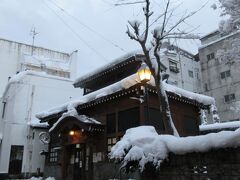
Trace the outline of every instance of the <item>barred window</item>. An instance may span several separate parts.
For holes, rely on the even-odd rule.
[[[215,58],[215,54],[213,53],[211,53],[207,55],[207,59],[208,61]]]
[[[49,162],[52,163],[59,161],[58,160],[58,153],[56,149],[54,148],[56,147],[52,147],[50,148],[49,157]]]
[[[230,70],[228,70],[220,73],[221,79],[224,79],[231,76],[231,74]]]
[[[235,100],[235,94],[227,94],[229,95],[225,95],[224,98],[225,102],[227,103],[231,102]]]
[[[117,138],[115,137],[111,137],[107,138],[107,151],[110,152],[112,147],[117,143]]]

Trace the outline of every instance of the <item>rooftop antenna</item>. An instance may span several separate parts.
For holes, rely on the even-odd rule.
[[[31,55],[33,55],[34,49],[35,36],[40,33],[35,31],[37,30],[35,28],[34,26],[30,32],[30,35],[32,35],[32,48]]]

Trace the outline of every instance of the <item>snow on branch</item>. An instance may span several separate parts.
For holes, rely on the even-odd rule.
[[[178,137],[170,135],[158,135],[154,127],[150,126],[142,126],[134,128],[128,129],[122,139],[114,146],[113,146],[109,155],[110,159],[114,159],[119,161],[123,163],[122,167],[125,167],[128,163],[133,161],[137,161],[140,171],[143,171],[147,163],[151,163],[157,168],[159,168],[162,162],[168,158],[169,153],[179,154],[180,155],[195,152],[206,152],[212,149],[215,149],[231,147],[240,147],[240,140],[239,142],[240,135],[240,129],[233,131],[224,131],[217,133],[213,133],[205,135],[198,136],[182,137]]]

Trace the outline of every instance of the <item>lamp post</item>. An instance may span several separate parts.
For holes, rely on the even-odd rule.
[[[149,102],[148,97],[147,82],[151,80],[151,72],[149,68],[146,64],[146,63],[143,62],[141,65],[141,67],[139,68],[137,73],[141,81],[142,85],[143,84],[142,88],[143,87],[144,94],[144,98],[146,102],[147,108],[147,121],[149,121]]]

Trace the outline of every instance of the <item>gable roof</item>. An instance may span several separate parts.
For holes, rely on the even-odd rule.
[[[96,104],[96,100],[100,100],[105,103],[107,98],[111,99],[113,99],[109,96],[115,93],[120,93],[124,92],[126,94],[130,93],[135,90],[130,88],[135,87],[133,86],[138,85],[140,81],[138,76],[135,74],[133,75],[128,77],[120,81],[106,87],[93,92],[74,100],[68,102],[62,105],[43,112],[37,114],[36,117],[43,120],[43,119],[54,116],[61,116],[62,113],[67,111],[67,110],[69,106],[77,108],[77,107],[81,105],[81,106],[86,105],[92,102],[92,103]],[[215,103],[215,102],[214,98],[208,96],[195,93],[191,92],[163,82],[164,87],[166,91],[170,93],[171,95],[172,96],[185,99],[186,102],[187,100],[196,102],[205,106],[208,106]],[[155,86],[155,83],[152,77],[151,80],[147,83],[150,85]],[[102,102],[97,102],[100,103]]]
[[[76,79],[73,84],[75,88],[76,87],[81,87],[85,85],[85,84],[98,78],[104,75],[110,74],[111,72],[115,71],[120,68],[125,68],[125,66],[130,66],[128,65],[134,62],[139,62],[140,64],[143,60],[144,56],[142,51],[141,50],[137,50],[132,52],[131,52],[124,55],[112,61],[112,62],[97,69],[96,70],[89,73]],[[161,63],[161,68],[165,70],[167,69],[167,67]]]

